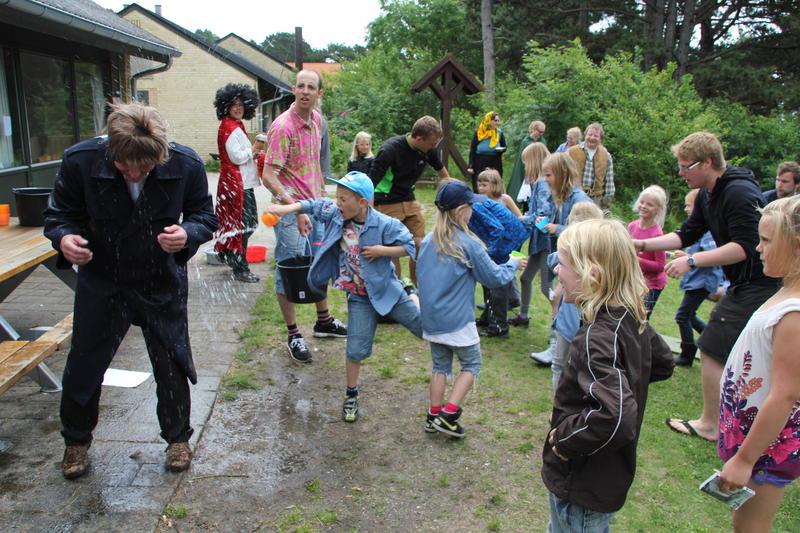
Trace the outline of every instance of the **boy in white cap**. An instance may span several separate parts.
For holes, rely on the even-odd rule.
[[[346,396],[342,410],[342,418],[347,422],[355,422],[358,417],[358,378],[362,361],[370,355],[379,315],[391,317],[421,339],[422,329],[417,294],[406,290],[393,269],[391,259],[408,255],[415,257],[415,247],[411,233],[401,222],[370,207],[374,192],[373,183],[365,173],[351,172],[340,179],[325,178],[337,184],[336,201],[326,198],[302,201],[287,205],[270,204],[266,210],[281,216],[299,212],[304,213],[325,225],[325,235],[319,251],[315,256],[308,277],[310,285],[321,287],[332,281],[333,287],[346,291],[348,296],[348,332],[346,350]]]

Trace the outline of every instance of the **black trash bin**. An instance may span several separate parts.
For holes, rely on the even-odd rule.
[[[15,196],[17,214],[20,226],[44,226],[44,218],[43,211],[47,208],[49,196],[53,189],[46,187],[26,187],[22,188],[13,188],[12,190]]]

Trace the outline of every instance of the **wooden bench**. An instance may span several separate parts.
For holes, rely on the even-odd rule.
[[[31,341],[4,341],[0,343],[0,395],[20,380],[24,376],[56,351],[68,346],[72,336],[72,329],[73,315],[70,314],[35,340]]]

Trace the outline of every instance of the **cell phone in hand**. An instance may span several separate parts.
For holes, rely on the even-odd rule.
[[[720,472],[714,472],[710,477],[700,484],[699,489],[704,492],[721,501],[727,505],[733,510],[737,509],[749,499],[755,495],[754,491],[748,487],[744,486],[731,492],[725,492],[720,490],[718,484],[720,476]]]

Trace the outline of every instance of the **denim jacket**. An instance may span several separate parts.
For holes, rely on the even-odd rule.
[[[712,267],[698,267],[691,269],[681,278],[679,288],[683,291],[703,289],[710,293],[715,293],[723,281],[722,267],[716,266]],[[686,254],[693,254],[698,252],[716,249],[716,244],[710,232],[706,232],[699,241],[686,248]]]
[[[453,238],[461,245],[468,260],[468,265],[450,256],[438,254],[431,234],[427,235],[422,242],[418,259],[417,272],[419,283],[420,308],[424,333],[436,335],[458,331],[475,320],[474,303],[476,281],[492,289],[509,283],[514,277],[519,262],[513,257],[507,263],[500,265],[493,262],[480,242],[458,229]]]
[[[562,295],[560,302],[554,321],[554,327],[558,333],[571,342],[580,328],[580,314],[574,304],[565,302]],[[558,263],[558,254],[555,252],[548,255],[547,263],[552,272]]]
[[[535,223],[536,219],[542,216],[550,216],[552,212],[553,206],[552,198],[550,189],[545,179],[540,177],[536,181],[533,185],[529,202],[529,208],[522,221],[524,225],[530,229],[529,255],[532,256],[543,251],[550,251],[551,241],[550,235],[541,231],[535,227]]]
[[[309,214],[312,218],[325,224],[325,232],[322,243],[314,258],[308,277],[309,283],[318,287],[325,286],[339,275],[340,253],[339,241],[342,237],[344,221],[339,210],[333,201],[327,198],[321,198],[314,200],[301,200],[301,212]],[[397,278],[390,257],[380,257],[370,262],[361,255],[361,266],[368,297],[376,312],[382,315],[389,313],[404,292],[402,284]],[[413,259],[416,252],[412,235],[402,223],[369,207],[363,230],[359,236],[359,247],[376,245],[393,246],[402,246]]]

